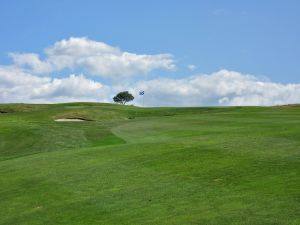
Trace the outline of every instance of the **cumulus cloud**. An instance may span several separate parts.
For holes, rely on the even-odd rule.
[[[32,53],[22,53],[24,54],[18,53],[9,53],[9,57],[12,58],[15,64],[20,67],[24,67],[24,65],[26,69],[26,66],[30,69],[37,73],[48,73],[52,71],[53,69],[52,65],[48,62],[44,62],[40,60],[39,55]]]
[[[0,66],[0,102],[4,103],[15,102],[49,103],[79,101],[90,101],[111,102],[111,97],[119,91],[128,90],[136,96],[135,104],[141,105],[142,97],[137,95],[140,90],[145,90],[144,100],[145,106],[232,106],[237,105],[241,106],[250,105],[276,105],[296,103],[300,103],[300,84],[282,84],[264,80],[261,80],[254,76],[232,71],[224,70],[215,73],[195,75],[180,79],[164,78],[159,78],[146,81],[137,81],[129,85],[120,83],[112,86],[108,86],[96,81],[89,79],[83,75],[72,75],[62,78],[40,77],[11,66]]]
[[[0,102],[3,103],[19,102],[38,103],[70,102],[73,101],[97,101],[108,102],[109,92],[110,88],[98,82],[88,79],[82,75],[70,75],[64,78],[39,77],[14,67],[6,67],[2,66],[0,69]]]
[[[87,38],[79,38],[71,37],[71,38],[57,42],[45,50],[45,60],[40,59],[39,55],[32,53],[10,53],[9,55],[17,65],[29,67],[34,73],[48,73],[54,71],[59,71],[66,68],[71,69],[81,69],[90,74],[105,77],[113,78],[123,76],[128,76],[140,74],[146,74],[156,69],[173,70],[176,68],[172,55],[168,54],[161,54],[151,55],[130,53],[102,42],[94,41]]]
[[[130,90],[136,97],[135,104],[140,105],[143,97],[146,106],[214,106],[221,105],[225,106],[240,105],[274,105],[300,103],[300,84],[286,84],[276,83],[266,79],[261,79],[254,76],[233,71],[223,70],[210,74],[201,74],[190,76],[180,79],[166,78],[162,77],[150,80],[131,80],[125,83],[117,79],[110,85],[106,85],[87,77],[92,74],[97,76],[115,78],[146,73],[156,69],[174,70],[175,66],[172,56],[167,54],[149,55],[143,55],[121,51],[119,48],[85,38],[72,38],[58,42],[46,49],[44,60],[38,54],[30,53],[10,53],[9,55],[15,63],[9,66],[0,65],[0,103],[21,102],[46,103],[80,101],[91,101],[110,102],[113,95],[119,91]],[[80,75],[73,74],[66,76],[57,76],[57,72],[68,68],[87,75]],[[139,90],[144,90],[145,94],[142,98],[138,94]],[[197,66],[190,64],[188,68],[193,71]],[[52,77],[55,71],[56,77]]]
[[[262,105],[266,106],[296,103],[300,103],[300,84],[282,84],[269,81],[263,81],[254,76],[226,70],[223,70],[209,75],[205,74],[196,75],[181,79],[160,78],[147,81],[140,81],[134,84],[130,91],[136,93],[140,90],[145,90],[145,105],[152,106],[215,106],[219,105],[228,106],[240,105],[238,106]],[[141,97],[137,97],[137,103],[141,104]]]

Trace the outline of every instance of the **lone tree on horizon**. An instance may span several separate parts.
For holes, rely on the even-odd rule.
[[[114,102],[119,103],[124,105],[125,104],[128,102],[133,100],[134,98],[132,94],[131,94],[127,91],[122,91],[124,92],[120,92],[114,97],[113,98]]]

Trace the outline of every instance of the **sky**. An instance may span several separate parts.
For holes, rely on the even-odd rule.
[[[145,106],[265,105],[291,104],[300,102],[300,25],[300,0],[255,0],[251,1],[239,0],[153,0],[149,1],[127,0],[26,0],[0,1],[0,102],[47,103],[81,101],[112,102],[112,97],[119,91],[127,90],[135,95],[134,105],[141,105],[143,97]],[[140,90],[146,91],[144,96],[137,95]]]

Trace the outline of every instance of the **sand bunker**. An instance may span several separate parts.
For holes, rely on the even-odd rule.
[[[59,122],[80,122],[87,121],[85,119],[77,118],[60,118],[62,119],[57,119],[54,121]]]

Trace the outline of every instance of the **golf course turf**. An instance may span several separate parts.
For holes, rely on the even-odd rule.
[[[99,224],[108,225],[172,224],[235,225],[300,225],[300,106],[250,107],[153,108],[142,108],[110,104],[86,103],[70,103],[46,105],[11,104],[0,104],[0,225],[60,225],[64,224],[81,225]],[[77,119],[83,121],[62,121],[65,119]]]

